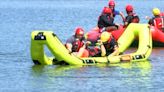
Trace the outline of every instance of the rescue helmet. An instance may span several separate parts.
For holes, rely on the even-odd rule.
[[[126,8],[127,13],[128,12],[132,12],[133,10],[133,6],[131,5],[127,5]]]
[[[160,10],[157,8],[153,8],[152,12],[154,16],[160,15]]]
[[[100,34],[100,39],[102,42],[106,42],[110,39],[111,35],[111,33],[104,31],[106,32],[102,32],[101,36]]]
[[[104,7],[103,12],[103,13],[107,14],[111,14],[112,12],[112,10],[110,8],[106,7]]]
[[[115,6],[115,4],[114,0],[110,0],[108,4],[110,6]]]
[[[77,27],[75,30],[75,35],[84,35],[84,31],[82,27]]]

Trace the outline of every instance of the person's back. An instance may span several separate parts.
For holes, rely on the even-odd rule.
[[[109,55],[115,51],[114,49],[116,45],[117,47],[117,43],[115,39],[111,36],[111,37],[105,44],[104,42],[104,47],[105,47],[107,52],[106,55]]]
[[[113,21],[113,19],[107,14],[103,14],[99,17],[98,26],[100,29],[104,27],[114,26]]]
[[[101,30],[101,28],[110,26],[114,26],[113,20],[114,21],[112,17],[111,18],[111,13],[112,13],[111,9],[107,7],[104,7],[102,14],[99,16],[98,22],[98,26]]]
[[[155,23],[153,23],[156,28],[157,26],[157,28],[162,30],[164,27],[164,18],[162,17],[156,17],[153,22]]]
[[[91,30],[85,34],[85,36],[86,40],[92,42],[90,43],[94,45],[96,43],[100,36],[101,32],[101,29],[100,31],[99,27],[95,26],[97,27],[95,27]]]
[[[118,53],[118,45],[115,39],[113,38],[111,33],[107,32],[103,32],[101,35],[100,39],[102,42],[106,50],[107,51],[105,51],[107,56],[110,55],[114,55],[112,56],[118,55],[119,51]]]

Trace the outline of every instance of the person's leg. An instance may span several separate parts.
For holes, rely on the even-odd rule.
[[[106,31],[110,32],[118,29],[117,28],[116,26],[109,26],[111,27],[106,27]]]
[[[80,48],[79,52],[77,54],[78,57],[89,57],[89,53],[88,50],[85,49],[85,46],[81,47],[83,48]]]

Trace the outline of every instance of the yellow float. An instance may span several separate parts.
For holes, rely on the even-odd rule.
[[[45,65],[49,65],[58,64],[55,62],[64,62],[70,65],[88,65],[110,63],[115,63],[131,61],[142,61],[147,60],[151,53],[152,49],[152,37],[151,33],[147,24],[139,24],[131,23],[126,29],[119,39],[118,40],[119,50],[120,54],[124,52],[131,44],[137,37],[139,39],[139,43],[137,51],[133,53],[128,54],[124,54],[116,56],[113,56],[97,57],[79,58],[75,56],[70,54],[58,37],[51,31],[33,31],[31,34],[31,57],[35,65],[36,64]],[[55,57],[48,57],[44,52],[44,46],[47,46],[48,48],[54,56]]]

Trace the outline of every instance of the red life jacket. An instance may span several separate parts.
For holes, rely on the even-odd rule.
[[[138,15],[137,17],[136,13],[133,13],[132,17],[133,15],[133,17],[131,21],[131,23],[139,23],[139,20],[140,22]]]
[[[153,23],[154,21],[154,26],[160,29],[164,28],[164,18],[162,17],[157,17],[159,18],[154,18]]]
[[[162,12],[161,11],[160,16],[164,17],[164,12]]]
[[[93,43],[96,43],[99,38],[101,33],[100,34],[99,29],[94,29],[90,31],[87,33],[87,40]]]
[[[75,41],[74,41],[72,45],[73,45],[72,50],[72,52],[78,52],[80,48],[84,45],[83,41],[77,40]]]
[[[93,46],[90,48],[89,46],[87,49],[89,53],[89,56],[93,57],[94,56],[99,56],[100,52],[101,54],[100,48]]]
[[[140,21],[138,16],[133,16],[132,22],[130,23],[139,23],[139,21]]]

